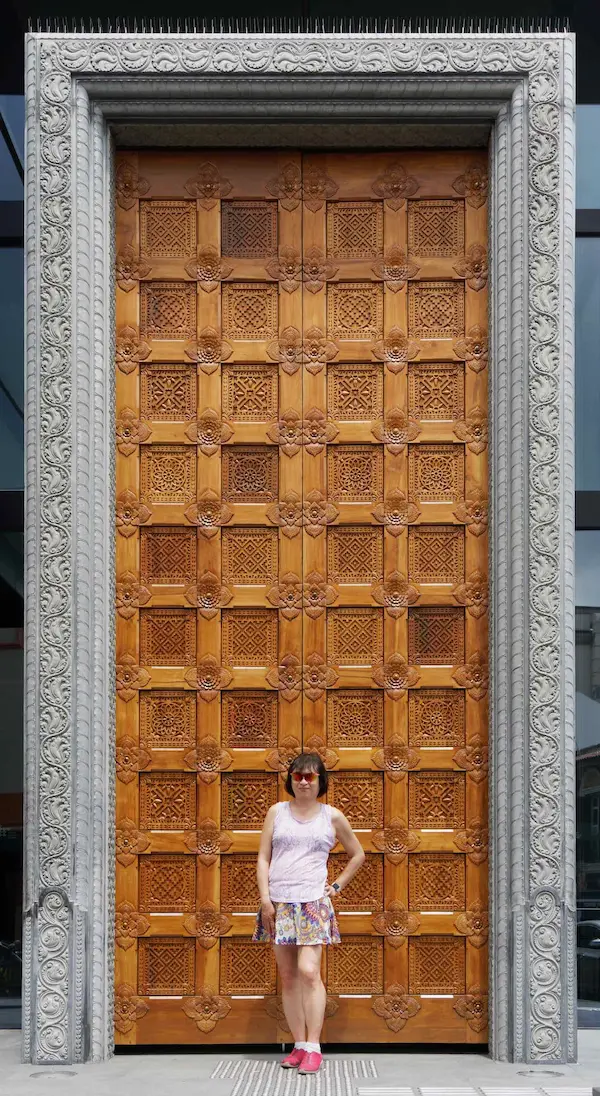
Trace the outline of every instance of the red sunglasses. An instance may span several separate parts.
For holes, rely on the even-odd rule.
[[[306,772],[295,771],[290,775],[292,775],[292,779],[295,783],[299,783],[304,780],[311,785],[317,778],[318,774],[312,771]]]

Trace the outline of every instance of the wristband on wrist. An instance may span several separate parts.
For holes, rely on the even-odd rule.
[[[335,882],[331,885],[333,890],[337,893],[341,890],[341,885],[337,882]]]

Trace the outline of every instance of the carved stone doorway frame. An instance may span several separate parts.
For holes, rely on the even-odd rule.
[[[192,146],[208,124],[223,143],[240,124],[260,121],[276,144],[287,125],[330,125],[337,148],[355,140],[356,124],[385,124],[402,142],[448,143],[490,125],[491,224],[491,496],[491,869],[490,1050],[495,1059],[542,1063],[574,1061],[576,1052],[573,567],[574,431],[573,421],[574,41],[570,34],[476,35],[107,35],[29,34],[26,55],[27,470],[26,505],[26,838],[23,1015],[23,1053],[25,1061],[62,1063],[107,1058],[113,1047],[114,794],[113,305],[113,135],[120,127],[154,145],[170,142],[183,123]]]

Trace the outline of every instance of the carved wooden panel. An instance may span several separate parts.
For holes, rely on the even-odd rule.
[[[141,368],[140,400],[142,418],[154,421],[188,420],[195,417],[197,401],[196,370],[180,363],[175,364],[169,363],[142,363]]]
[[[222,530],[222,572],[223,582],[227,584],[254,585],[271,585],[276,581],[278,572],[278,542],[279,538],[277,529],[260,527],[240,526]]]
[[[342,943],[328,951],[327,976],[327,989],[330,994],[366,994],[383,993],[383,977],[384,949],[383,940],[377,937],[371,938],[364,936],[344,936]]]
[[[140,201],[140,246],[141,254],[155,258],[188,258],[196,253],[197,220],[195,203],[190,201],[172,200]]]
[[[273,201],[239,200],[231,200],[222,202],[221,213],[222,252],[225,257],[256,258],[274,255],[277,251],[277,203]]]
[[[327,390],[328,410],[330,417],[341,422],[360,421],[370,421],[381,417],[383,412],[383,372],[380,365],[338,363],[329,364]]]
[[[222,794],[221,807],[222,824],[224,828],[234,830],[261,829],[266,812],[273,803],[277,801],[277,793],[278,787],[276,774],[267,772],[255,773],[234,772],[222,774],[221,781]]]
[[[183,830],[190,829],[196,824],[196,775],[184,772],[153,772],[141,773],[139,786],[140,792],[140,827],[144,830]]]
[[[140,530],[140,566],[141,584],[146,585],[153,584],[166,585],[193,584],[196,575],[197,563],[196,557],[197,537],[195,529],[182,527],[156,527]]]
[[[259,994],[273,995],[276,991],[276,968],[272,948],[267,945],[258,945],[252,942],[251,938],[232,937],[221,940],[220,957],[220,993],[225,994],[240,994],[244,995]]]
[[[358,748],[377,747],[383,744],[383,696],[379,691],[354,689],[340,689],[330,691],[327,700],[327,724],[328,742],[335,747]]]
[[[410,938],[408,942],[409,950],[409,993],[438,993],[463,994],[465,990],[465,940],[459,937],[430,935]]]
[[[139,940],[138,993],[146,995],[180,995],[193,994],[195,989],[195,940],[182,937],[166,937]]]
[[[237,690],[222,694],[222,742],[228,747],[252,749],[268,749],[274,747],[277,741],[277,693],[255,690],[251,691]]]
[[[408,529],[409,580],[417,583],[434,584],[456,584],[464,579],[465,536],[462,526],[427,525],[421,524]]]
[[[159,340],[182,339],[192,339],[196,331],[196,285],[185,282],[145,282],[140,285],[140,334],[146,338]]]
[[[263,363],[249,365],[235,364],[223,367],[223,414],[228,420],[243,422],[269,422],[277,417],[278,407],[278,374],[276,366]]]
[[[346,584],[370,584],[381,580],[383,573],[383,529],[371,526],[340,525],[328,529],[327,538],[328,577],[331,582]]]
[[[409,861],[409,905],[412,910],[435,911],[450,911],[461,910],[465,908],[466,881],[464,857],[452,853],[430,852],[412,854]]]
[[[227,913],[255,913],[259,904],[259,895],[256,877],[256,854],[232,853],[223,857],[221,863],[221,908]]]
[[[176,690],[157,690],[141,692],[140,699],[140,739],[148,749],[164,749],[190,747],[194,744],[196,736],[196,698],[193,693]]]
[[[487,360],[478,348],[487,344],[486,205],[467,202],[461,181],[470,171],[485,180],[486,151],[416,150],[358,153],[175,149],[117,152],[118,164],[139,182],[127,209],[116,205],[116,449],[117,509],[116,986],[129,986],[140,1002],[117,1043],[273,1044],[285,1040],[272,952],[250,941],[258,898],[255,870],[260,831],[269,805],[286,796],[282,776],[298,749],[319,750],[330,772],[328,801],[345,812],[366,850],[366,865],[335,900],[343,942],[325,958],[329,1003],[323,1039],[328,1043],[436,1041],[487,1042],[443,995],[486,984],[486,936],[470,929],[486,917],[487,563]],[[329,879],[340,875],[347,858],[339,848],[330,858]],[[466,361],[466,341],[477,357]]]
[[[149,913],[193,912],[196,904],[196,859],[190,855],[154,853],[140,857],[139,868],[139,907],[141,911]]]

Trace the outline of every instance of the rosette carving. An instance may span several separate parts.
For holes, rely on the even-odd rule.
[[[210,819],[202,819],[197,830],[184,833],[184,841],[188,849],[197,856],[205,866],[210,866],[217,862],[219,854],[226,852],[232,847],[232,837],[225,831],[221,831],[215,822]]]
[[[152,512],[138,497],[131,489],[127,488],[116,497],[116,525],[118,533],[125,537],[133,536],[139,526],[147,522],[152,516]]]
[[[185,999],[182,1008],[185,1014],[196,1023],[199,1030],[205,1034],[213,1031],[219,1020],[224,1019],[231,1010],[231,1006],[224,998],[219,996],[211,989],[203,988],[198,996]]]
[[[462,665],[454,669],[452,676],[459,686],[465,688],[471,697],[477,701],[482,700],[487,693],[489,681],[488,674],[488,663],[484,656],[477,651]]]
[[[335,424],[327,419],[326,414],[320,409],[314,407],[306,412],[306,416],[302,423],[302,435],[304,447],[309,454],[313,456],[319,455],[327,444],[335,439],[339,431]]]
[[[373,183],[371,189],[376,196],[384,199],[389,208],[396,211],[402,208],[407,198],[415,194],[419,187],[416,178],[407,174],[401,162],[391,162],[383,174],[377,177]]]
[[[384,362],[389,371],[394,374],[401,372],[409,361],[417,357],[420,351],[420,345],[416,340],[408,338],[406,334],[398,327],[392,327],[384,339],[375,342],[371,349],[371,353],[373,357]]]
[[[134,863],[138,855],[146,850],[150,844],[150,840],[145,834],[138,830],[134,822],[126,818],[117,823],[115,830],[116,859],[122,866],[126,867]]]
[[[487,745],[480,736],[472,736],[466,745],[456,750],[453,756],[454,762],[468,772],[469,778],[479,784],[487,778],[488,768],[488,750]]]
[[[198,526],[198,530],[206,539],[210,539],[216,535],[220,527],[228,523],[234,515],[230,507],[221,501],[220,497],[214,490],[207,488],[201,494],[197,502],[192,503],[185,509],[184,514],[187,520],[192,524]]]
[[[274,279],[278,281],[281,289],[288,293],[294,293],[299,287],[302,274],[302,267],[300,255],[293,247],[284,246],[280,248],[279,255],[272,258],[265,265],[266,272]]]
[[[215,246],[207,246],[198,251],[197,257],[186,264],[185,269],[190,278],[196,281],[204,292],[209,293],[217,289],[221,282],[232,273],[233,267],[222,260]]]
[[[200,206],[206,210],[213,209],[218,200],[227,196],[232,191],[232,185],[229,180],[221,176],[216,166],[209,162],[204,162],[199,167],[195,175],[187,180],[184,186],[185,192],[191,197],[198,199]]]
[[[288,491],[282,499],[268,507],[266,513],[267,519],[280,528],[283,535],[289,538],[295,538],[299,533],[302,526],[302,501],[299,495],[293,491]]]
[[[139,257],[131,244],[127,244],[117,253],[115,271],[117,284],[122,291],[129,292],[136,288],[138,282],[151,272],[151,267]]]
[[[147,588],[139,583],[137,576],[132,572],[128,571],[123,573],[117,578],[116,587],[116,606],[118,614],[124,619],[134,618],[136,610],[150,600],[151,594]]]
[[[487,910],[480,902],[476,901],[472,905],[471,909],[458,914],[455,918],[454,922],[455,926],[460,933],[467,936],[471,945],[477,948],[481,948],[487,943],[489,932],[489,923]]]
[[[453,1004],[454,1009],[458,1015],[467,1020],[469,1027],[476,1032],[484,1031],[488,1023],[488,997],[479,987],[472,987],[466,995],[456,998]]]
[[[396,984],[390,986],[384,995],[373,998],[372,1005],[373,1011],[385,1021],[388,1028],[395,1033],[403,1029],[409,1019],[416,1015],[422,1009],[419,1000],[408,995],[405,987]]]
[[[206,784],[213,783],[217,778],[219,773],[229,768],[232,764],[232,755],[226,750],[222,749],[219,743],[209,736],[205,736],[198,743],[196,747],[185,754],[184,761],[187,766],[196,771],[200,780]]]
[[[287,572],[281,578],[280,582],[269,589],[267,596],[268,601],[276,608],[280,610],[283,617],[288,620],[292,620],[298,617],[302,608],[302,592],[303,586],[301,578],[293,572]]]
[[[371,432],[376,439],[384,444],[390,454],[397,455],[402,452],[408,442],[415,440],[421,431],[419,422],[405,410],[398,407],[393,407],[386,414],[383,422],[374,422],[371,426]]]
[[[286,654],[277,666],[270,669],[266,675],[266,680],[271,686],[279,691],[282,698],[289,702],[296,700],[300,696],[302,685],[302,670],[300,661],[295,655]]]
[[[301,752],[302,746],[295,738],[288,736],[280,742],[278,748],[272,750],[267,753],[265,758],[267,765],[274,770],[282,773],[287,772],[291,763]]]
[[[115,754],[117,778],[123,783],[130,783],[136,779],[139,772],[146,768],[151,761],[151,757],[143,743],[137,743],[133,737],[127,735],[117,740]]]
[[[287,326],[281,332],[278,339],[269,343],[266,349],[267,355],[273,360],[279,362],[284,372],[290,375],[295,374],[299,368],[302,360],[302,339],[300,331],[295,326]]]
[[[131,903],[124,901],[116,906],[115,915],[115,939],[118,946],[125,950],[130,949],[135,943],[138,937],[145,934],[150,928],[150,920],[140,913]]]
[[[116,337],[115,352],[117,366],[121,372],[127,375],[135,371],[139,362],[149,357],[151,353],[151,348],[149,344],[141,340],[137,329],[129,325],[125,325],[118,329]]]
[[[337,356],[339,349],[335,343],[327,339],[324,333],[320,328],[313,326],[305,332],[302,347],[302,359],[308,371],[313,375],[318,374],[328,362]]]
[[[407,771],[417,767],[420,759],[419,753],[403,743],[398,739],[394,738],[382,748],[374,752],[372,758],[374,765],[385,770],[391,781],[395,783],[399,782]]]
[[[186,932],[198,938],[198,942],[204,949],[208,950],[216,945],[220,937],[226,934],[231,928],[232,924],[231,919],[222,913],[213,901],[207,900],[197,909],[196,913],[184,918],[183,924]]]
[[[419,844],[419,838],[417,834],[407,829],[399,818],[393,818],[389,824],[382,831],[376,831],[371,835],[374,847],[385,854],[386,859],[391,863],[396,865],[402,863],[408,854],[416,849]]]
[[[291,1033],[289,1028],[283,1007],[282,1000],[280,996],[275,997],[271,996],[264,998],[264,1007],[266,1012],[272,1019],[276,1020],[278,1028],[286,1032]]]
[[[115,192],[117,203],[122,209],[127,210],[133,208],[138,200],[146,195],[150,189],[150,185],[148,181],[139,175],[134,166],[126,161],[121,161],[117,167],[115,174]]]
[[[467,204],[474,208],[479,208],[486,203],[488,191],[488,175],[484,167],[477,165],[472,165],[462,174],[457,177],[451,185],[457,194],[466,199]]]
[[[416,603],[419,599],[419,592],[408,582],[407,577],[395,570],[382,583],[373,587],[370,594],[377,603],[384,606],[388,615],[394,618],[398,618],[404,615],[408,606]]]
[[[293,163],[286,164],[278,176],[268,181],[265,188],[268,193],[278,199],[283,209],[293,212],[298,206],[302,196],[302,176],[299,166]]]
[[[308,248],[304,256],[302,277],[306,290],[314,295],[322,289],[326,282],[334,278],[339,268],[332,263],[321,249],[315,246]]]
[[[485,288],[488,278],[488,269],[487,250],[482,244],[474,243],[468,249],[465,255],[455,263],[453,268],[459,276],[465,279],[468,286],[475,291],[479,291]]]
[[[185,590],[185,597],[188,602],[199,610],[200,615],[206,619],[213,619],[217,614],[219,609],[229,603],[233,596],[231,591],[226,586],[222,585],[217,575],[211,571],[205,570],[201,575],[196,584],[189,587]]]
[[[278,421],[272,424],[267,431],[267,436],[280,447],[281,452],[290,458],[300,451],[303,440],[303,426],[299,412],[292,408],[288,408],[282,415]]]
[[[325,768],[329,770],[335,768],[339,761],[339,754],[334,750],[329,748],[324,740],[319,735],[313,735],[304,743],[306,752],[316,753],[322,759]]]
[[[385,251],[384,256],[377,259],[372,266],[372,271],[376,278],[384,281],[387,289],[393,292],[397,292],[404,287],[408,279],[415,277],[419,270],[419,266],[409,259],[399,245],[395,244]]]
[[[116,422],[116,442],[119,452],[125,456],[129,456],[137,451],[140,444],[150,438],[152,431],[146,422],[138,418],[132,409],[125,407],[120,413]]]
[[[319,166],[310,164],[304,167],[302,178],[302,195],[305,207],[313,212],[320,211],[326,199],[332,198],[337,192],[339,188],[333,179]]]
[[[233,431],[229,424],[221,420],[217,412],[213,408],[208,408],[202,412],[199,419],[188,424],[185,431],[186,436],[192,441],[197,444],[201,452],[206,456],[211,456],[220,451],[220,446],[230,440],[233,435]]]
[[[377,504],[371,512],[375,520],[383,524],[388,532],[394,536],[399,536],[407,525],[416,521],[421,512],[419,508],[411,496],[396,488],[386,496],[383,503]]]
[[[380,660],[374,664],[372,677],[375,683],[385,690],[387,696],[393,700],[398,700],[408,688],[414,687],[420,678],[416,669],[408,664],[399,654],[394,653],[386,661]]]
[[[420,918],[406,909],[400,901],[391,901],[385,911],[373,917],[372,922],[375,931],[385,936],[392,947],[397,948],[404,944],[407,936],[417,931],[420,924]]]
[[[308,656],[303,668],[303,686],[306,697],[313,702],[321,698],[327,689],[333,687],[338,679],[338,674],[322,655],[315,652]]]
[[[335,603],[339,595],[337,590],[327,583],[325,576],[313,570],[307,575],[302,588],[302,604],[307,615],[312,619],[318,619],[325,611],[327,607]]]
[[[120,1033],[125,1034],[129,1033],[135,1025],[149,1010],[149,1006],[141,997],[137,996],[135,989],[126,983],[121,983],[115,989],[114,1003],[115,1027]]]
[[[339,510],[335,505],[329,502],[320,490],[315,489],[306,495],[303,505],[302,523],[309,535],[315,537],[322,534],[327,525],[335,521],[339,515]]]
[[[480,536],[487,531],[488,523],[488,502],[487,497],[481,488],[475,486],[468,490],[465,499],[459,502],[454,512],[455,517],[466,525],[470,533],[476,536]]]
[[[487,581],[485,576],[480,570],[474,570],[463,583],[456,585],[452,590],[452,595],[458,603],[466,607],[468,613],[478,620],[487,613],[489,599]]]
[[[475,406],[469,412],[464,419],[456,421],[453,426],[453,432],[460,440],[466,443],[469,450],[476,454],[480,454],[486,449],[488,441],[488,422],[486,413],[479,407]]]
[[[204,327],[196,340],[191,340],[184,345],[184,353],[191,360],[197,362],[202,372],[208,375],[212,374],[218,367],[221,362],[227,360],[233,352],[231,345],[223,340],[219,332],[214,327]]]
[[[192,689],[198,689],[198,694],[203,701],[210,702],[217,697],[220,690],[227,687],[231,683],[232,677],[231,673],[217,661],[213,655],[204,655],[196,666],[190,668],[185,675],[185,679]]]
[[[137,664],[134,654],[126,653],[119,658],[116,667],[116,682],[117,694],[122,701],[127,702],[133,699],[138,691],[149,683],[150,675],[147,670]]]
[[[487,860],[488,852],[488,827],[479,819],[475,819],[462,831],[455,833],[453,840],[458,849],[466,853],[470,861],[475,864],[481,864]]]
[[[479,325],[475,325],[469,329],[466,337],[458,339],[453,342],[453,351],[457,357],[464,360],[469,368],[477,373],[487,367],[488,361],[488,339],[486,331]]]

